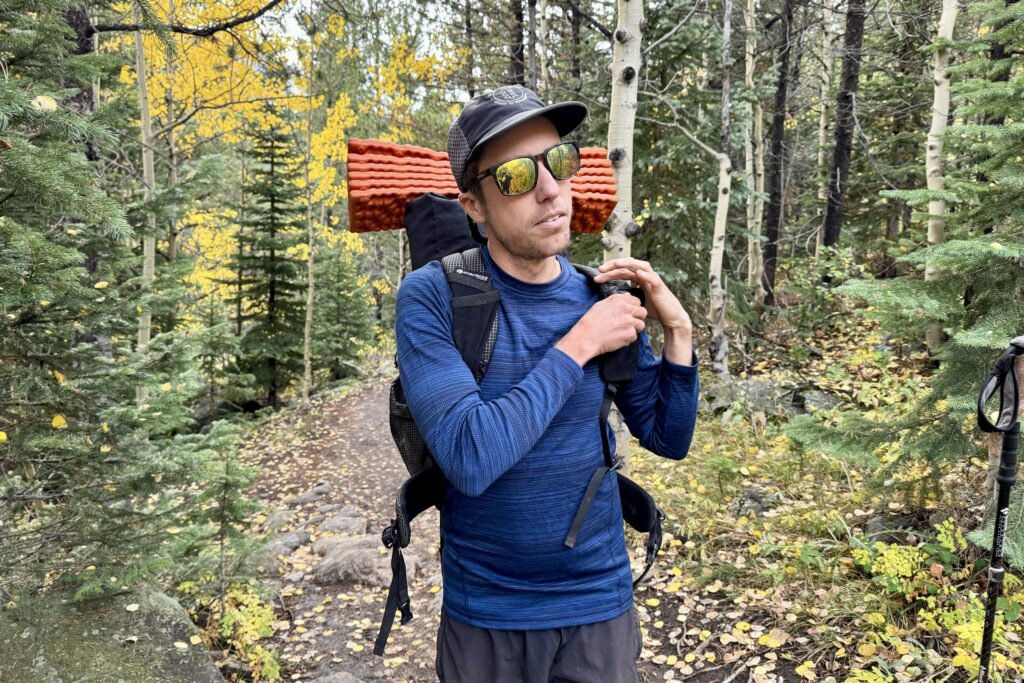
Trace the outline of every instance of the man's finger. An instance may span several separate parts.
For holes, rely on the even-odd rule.
[[[651,271],[652,269],[649,262],[639,260],[631,257],[614,259],[607,262],[598,267],[598,271],[605,272],[610,269],[625,268],[632,270],[642,270]]]
[[[600,278],[604,281],[619,279],[624,279],[635,280],[638,271],[627,268],[618,268],[618,269],[606,271],[599,274],[595,279]]]

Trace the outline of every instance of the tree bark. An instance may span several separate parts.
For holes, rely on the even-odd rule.
[[[943,0],[942,11],[938,27],[938,40],[943,42],[933,55],[933,78],[934,88],[931,125],[927,138],[925,159],[927,187],[929,191],[944,191],[943,160],[943,141],[949,113],[950,85],[947,70],[950,58],[948,43],[952,38],[958,7],[956,0]],[[945,202],[941,199],[931,199],[928,204],[929,212],[927,235],[928,245],[933,246],[944,242]],[[943,343],[943,332],[940,324],[931,324],[926,331],[926,345],[933,355]],[[932,281],[938,278],[939,272],[930,258],[926,265],[925,281]]]
[[[845,194],[848,182],[851,149],[855,122],[855,99],[858,88],[865,15],[865,0],[849,0],[847,12],[844,40],[842,72],[839,92],[837,98],[837,115],[833,154],[829,178],[829,189],[824,226],[823,247],[833,247],[838,244],[845,207]]]
[[[780,18],[780,36],[778,53],[776,59],[777,77],[771,133],[770,151],[766,173],[766,189],[770,196],[765,218],[766,241],[763,248],[764,271],[762,281],[765,292],[765,305],[775,306],[775,279],[778,242],[781,231],[783,192],[783,174],[785,163],[784,141],[789,63],[791,44],[791,31],[795,0],[783,0]]]
[[[818,146],[817,169],[821,179],[818,191],[819,206],[823,208],[819,215],[822,223],[817,230],[815,252],[815,259],[819,258],[824,234],[824,208],[827,202],[828,193],[827,146],[828,124],[831,110],[829,98],[829,91],[831,87],[833,70],[835,35],[831,30],[832,12],[831,6],[827,3],[822,5],[822,20],[824,35],[821,64],[823,69],[819,92],[821,105],[818,130]]]
[[[573,5],[570,6],[570,18],[572,51],[570,71],[573,81],[573,86],[576,92],[580,91],[582,87],[581,64],[580,60],[581,46],[581,38],[582,16],[580,9]]]
[[[731,73],[731,26],[732,0],[725,0],[724,5],[722,41],[722,92],[721,151],[717,154],[719,168],[715,218],[709,268],[709,302],[710,352],[713,373],[725,379],[729,376],[728,359],[728,338],[725,328],[726,293],[722,278],[722,265],[724,256],[728,213],[731,189],[730,134],[731,130],[730,111]]]
[[[605,261],[630,256],[630,239],[637,229],[633,216],[632,178],[633,166],[633,141],[637,103],[638,79],[641,57],[643,14],[643,0],[617,0],[618,23],[614,33],[611,71],[612,81],[608,143],[609,156],[615,176],[619,200],[608,223],[602,242]],[[618,455],[625,459],[629,446],[629,432],[616,410],[614,421]]]
[[[475,61],[474,56],[475,52],[474,47],[472,23],[472,17],[473,11],[470,0],[465,0],[464,17],[465,43],[468,51],[467,60],[467,88],[470,98],[475,98],[476,92],[474,77]]]
[[[168,188],[173,189],[178,183],[178,160],[174,128],[170,126],[167,130],[168,168]],[[176,204],[169,209],[169,223],[167,235],[167,261],[172,263],[176,260],[177,252],[178,218],[178,208]],[[166,120],[170,122],[175,120],[175,102],[173,88],[173,78],[169,77],[165,93],[166,115]],[[169,331],[174,329],[176,325],[177,305],[172,304],[168,313],[164,329]],[[166,72],[170,77],[174,72],[174,62],[169,49],[166,60]],[[168,22],[173,23],[175,16],[175,0],[168,0]]]
[[[529,42],[528,49],[528,81],[530,89],[536,91],[538,80],[537,49],[537,0],[528,0],[528,38]]]
[[[537,38],[537,49],[539,57],[539,75],[538,88],[541,93],[546,92],[549,86],[549,67],[547,50],[548,46],[549,23],[547,14],[548,6],[548,0],[538,0],[537,5],[537,10],[539,17],[539,34]]]
[[[88,5],[84,4],[68,9],[64,15],[64,19],[74,32],[74,46],[70,52],[75,55],[83,55],[95,52],[97,47],[97,36],[91,32],[91,20],[88,13]],[[94,82],[91,88],[82,88],[75,94],[63,101],[65,106],[69,109],[87,117],[94,112],[98,101],[98,88]],[[100,159],[98,149],[94,141],[90,140],[85,142],[85,157],[93,163]],[[66,83],[73,87],[80,87],[79,84]]]
[[[510,31],[510,82],[514,84],[525,85],[525,61],[523,37],[525,27],[524,20],[523,0],[513,0],[511,4],[513,19]]]
[[[763,272],[763,260],[760,236],[762,231],[764,175],[762,109],[759,101],[747,104],[748,120],[753,122],[745,128],[745,182],[748,189],[746,207],[747,229],[750,236],[748,240],[748,255],[747,284],[754,289],[755,304],[759,306],[764,303],[765,291],[761,280]],[[754,75],[756,68],[756,19],[755,0],[747,0],[745,15],[746,38],[745,43],[745,86],[751,92],[754,88]]]
[[[315,271],[317,242],[314,221],[313,190],[310,174],[310,168],[312,153],[314,80],[315,72],[313,35],[309,35],[309,56],[307,76],[306,147],[303,168],[306,211],[307,243],[307,290],[303,336],[303,362],[302,403],[300,411],[302,415],[303,431],[311,435],[313,426],[310,399],[312,384],[312,339],[314,315],[315,287]]]
[[[144,179],[144,199],[148,205],[153,200],[156,187],[152,129],[150,114],[147,81],[147,70],[143,35],[141,31],[136,31],[134,35],[138,92],[140,105],[143,171]],[[147,234],[143,239],[143,292],[147,293],[154,280],[155,274],[155,218],[151,207],[147,212]],[[137,351],[143,351],[150,341],[152,320],[148,305],[140,303],[142,311],[139,316],[137,343]],[[140,405],[145,402],[148,396],[148,388],[139,385],[136,389],[136,400]]]
[[[633,140],[637,102],[638,83],[637,78],[640,66],[641,26],[643,19],[643,6],[641,0],[618,0],[618,23],[613,39],[612,84],[608,141],[609,158],[615,175],[619,200],[606,227],[606,234],[602,241],[605,260],[630,256],[630,237],[635,233],[637,228],[633,220],[632,175],[633,171]]]

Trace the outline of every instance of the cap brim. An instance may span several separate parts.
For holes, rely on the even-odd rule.
[[[483,135],[470,152],[467,163],[475,157],[483,145],[510,129],[526,121],[542,116],[548,118],[555,126],[559,136],[564,137],[579,127],[588,115],[588,109],[585,104],[575,101],[566,101],[522,113],[504,120]]]

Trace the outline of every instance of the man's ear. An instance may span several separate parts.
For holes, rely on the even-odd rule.
[[[461,205],[469,217],[478,223],[485,223],[485,212],[483,209],[483,205],[473,192],[462,192],[458,198]]]

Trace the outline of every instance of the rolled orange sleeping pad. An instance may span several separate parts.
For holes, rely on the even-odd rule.
[[[459,190],[450,170],[447,154],[423,147],[393,143],[379,140],[349,139],[348,146],[349,230],[356,233],[403,229],[406,204],[429,191],[450,198],[458,197]],[[594,233],[602,229],[618,201],[614,177],[605,149],[597,147],[581,148],[581,170],[572,180],[573,214],[571,228],[577,232]]]

